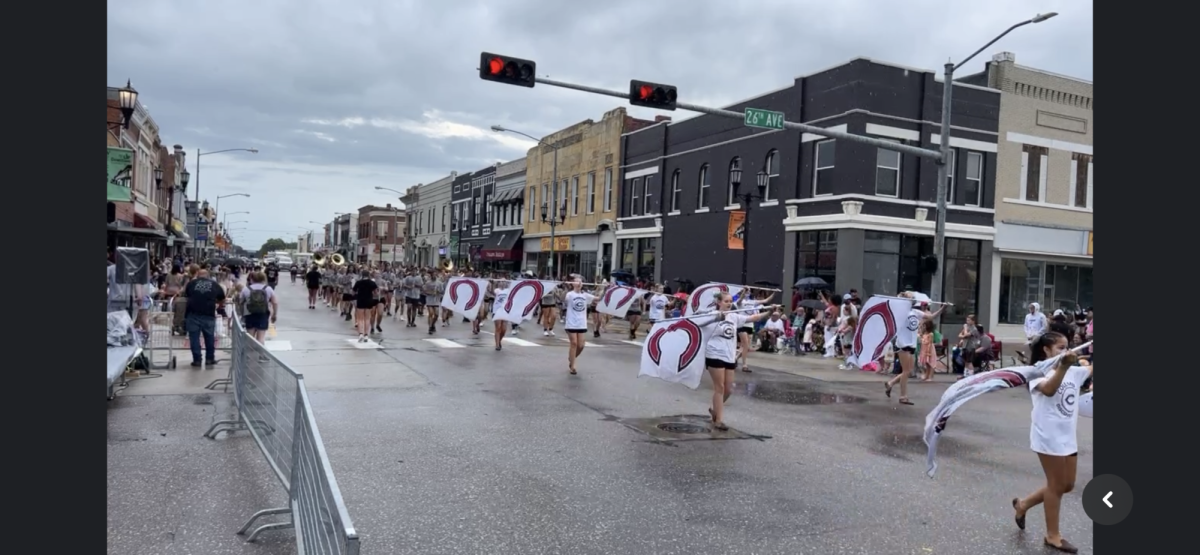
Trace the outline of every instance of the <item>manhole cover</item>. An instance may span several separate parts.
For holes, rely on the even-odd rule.
[[[669,433],[682,434],[695,434],[710,433],[711,431],[708,427],[692,424],[676,422],[662,423],[657,425],[658,429]]]

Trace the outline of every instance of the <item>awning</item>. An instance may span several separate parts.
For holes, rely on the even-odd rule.
[[[502,192],[500,198],[493,201],[493,204],[502,206],[512,204],[521,201],[523,197],[524,188],[515,188],[517,189],[512,189]]]
[[[140,235],[153,236],[162,238],[166,238],[166,233],[160,230],[134,227],[119,227],[113,224],[108,224],[107,229],[109,232],[123,233],[135,235]]]
[[[123,186],[111,183],[107,183],[107,202],[131,202],[131,189]]]
[[[505,205],[512,196],[515,189],[510,189],[500,193],[497,198],[492,200],[493,205],[501,206]]]
[[[517,258],[517,254],[514,249],[518,244],[522,236],[522,230],[517,229],[503,231],[493,232],[486,240],[482,246],[481,251],[481,258],[489,260],[513,260]]]

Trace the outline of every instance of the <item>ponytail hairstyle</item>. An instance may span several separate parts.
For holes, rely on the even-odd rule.
[[[1036,364],[1049,358],[1046,353],[1046,349],[1055,345],[1058,341],[1067,339],[1061,333],[1050,331],[1040,336],[1031,346],[1030,363]]]

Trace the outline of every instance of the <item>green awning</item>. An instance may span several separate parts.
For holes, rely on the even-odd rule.
[[[131,190],[130,188],[108,183],[107,186],[107,201],[112,202],[131,202]]]

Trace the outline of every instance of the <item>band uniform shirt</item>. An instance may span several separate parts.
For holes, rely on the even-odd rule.
[[[660,293],[657,293],[652,296],[649,302],[649,320],[660,320],[665,319],[666,308],[668,301],[667,296]]]
[[[435,305],[440,304],[440,299],[439,288],[440,282],[431,280],[423,282],[421,290],[426,305]]]
[[[566,311],[565,324],[565,329],[570,330],[587,330],[587,308],[597,297],[587,292],[579,292],[571,291],[565,294],[565,307]]]
[[[743,314],[729,312],[724,314],[724,318],[714,323],[714,330],[705,346],[705,357],[718,360],[732,364],[736,363],[737,349],[737,329],[748,325],[747,321],[749,317]]]
[[[415,299],[421,299],[421,290],[424,282],[422,278],[418,276],[410,276],[405,278],[405,292],[406,298]]]

